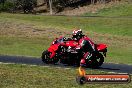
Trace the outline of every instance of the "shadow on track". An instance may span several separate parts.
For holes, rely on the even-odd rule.
[[[53,67],[57,66],[55,67],[70,68],[74,68],[76,67],[70,66],[65,66],[62,64],[54,65],[44,64],[41,60],[41,58],[30,57],[18,56],[0,56],[0,62],[7,63],[23,64],[33,65],[44,66],[55,66]],[[96,70],[101,70],[111,72],[126,73],[132,74],[132,65],[120,64],[108,63],[104,63],[101,67]]]

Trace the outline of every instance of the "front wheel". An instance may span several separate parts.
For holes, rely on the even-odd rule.
[[[50,58],[50,54],[52,54],[47,50],[42,53],[42,57],[41,57],[43,62],[47,64],[53,63],[54,64],[58,62],[59,60],[60,59],[53,57],[55,58]]]

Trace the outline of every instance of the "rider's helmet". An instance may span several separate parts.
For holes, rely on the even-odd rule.
[[[81,29],[77,29],[79,30],[73,30],[72,37],[74,40],[78,40],[82,38],[83,34]]]

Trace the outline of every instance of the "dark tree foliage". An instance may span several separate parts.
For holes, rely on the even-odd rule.
[[[53,9],[57,11],[58,12],[62,11],[65,7],[71,7],[75,8],[79,6],[81,6],[87,4],[87,2],[90,0],[52,0],[53,4],[52,2],[53,6]],[[48,2],[50,0],[45,0]]]
[[[15,6],[16,4],[15,9],[18,10],[23,10],[24,13],[29,13],[33,12],[33,8],[36,6],[37,2],[37,0],[19,0],[15,1]]]
[[[8,1],[9,0],[0,0],[0,13],[1,11],[8,12],[14,7],[13,3]]]
[[[0,0],[0,4],[3,3],[4,4],[6,0]]]
[[[0,11],[13,12],[19,12],[23,11],[25,13],[29,13],[33,12],[33,8],[37,5],[37,0],[0,0]]]

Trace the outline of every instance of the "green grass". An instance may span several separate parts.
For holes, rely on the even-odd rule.
[[[114,6],[107,8],[102,9],[95,13],[86,13],[83,15],[88,16],[124,16],[122,17],[127,16],[132,16],[132,3],[127,3],[123,4],[115,5]]]
[[[132,31],[131,30],[132,26],[131,25],[132,19],[130,18],[104,18],[100,17],[96,18],[93,17],[93,18],[74,17],[55,16],[47,16],[31,15],[17,14],[13,14],[1,13],[0,16],[0,20],[5,20],[5,18],[9,20],[18,21],[18,22],[22,21],[28,23],[35,23],[36,25],[37,27],[37,25],[41,27],[51,28],[66,29],[66,30],[76,28],[74,27],[82,28],[83,30],[95,32],[101,33],[105,33],[117,35],[130,36],[132,35]]]
[[[77,75],[77,70],[75,68],[67,69],[61,68],[37,66],[20,65],[10,64],[6,65],[2,64],[0,64],[0,88],[79,88],[83,87],[84,88],[117,88],[130,88],[132,87],[132,83],[126,84],[92,84],[78,85],[75,80],[75,79]],[[107,72],[101,72],[97,70],[87,70],[87,74],[107,74]]]
[[[35,38],[33,39],[29,38],[23,38],[11,37],[7,38],[9,37],[0,37],[0,41],[1,43],[0,48],[1,54],[16,55],[31,56],[39,56],[37,57],[41,56],[41,54],[43,50],[44,49],[48,47],[50,43],[49,41],[47,42],[46,40],[48,39],[35,39]],[[34,42],[34,39],[36,40]]]
[[[131,64],[132,62],[131,58],[132,56],[132,27],[131,22],[132,24],[132,19],[130,18],[98,18],[94,18],[72,17],[52,16],[46,16],[32,15],[16,14],[0,13],[0,22],[1,31],[5,31],[7,33],[5,34],[1,34],[0,37],[0,54],[5,55],[18,55],[31,56],[40,57],[43,50],[47,49],[49,46],[51,42],[55,37],[55,36],[59,36],[62,34],[67,36],[67,33],[72,33],[72,29],[76,27],[82,28],[86,35],[88,35],[94,42],[99,43],[106,43],[108,46],[108,53],[107,57],[105,61],[107,62],[118,63]],[[24,32],[20,32],[24,30],[29,30],[29,28],[32,29],[41,30],[45,30],[43,31],[39,31],[40,34],[36,35],[34,32],[30,31],[29,34]],[[11,30],[8,34],[8,29],[15,30],[15,32],[10,34]]]

